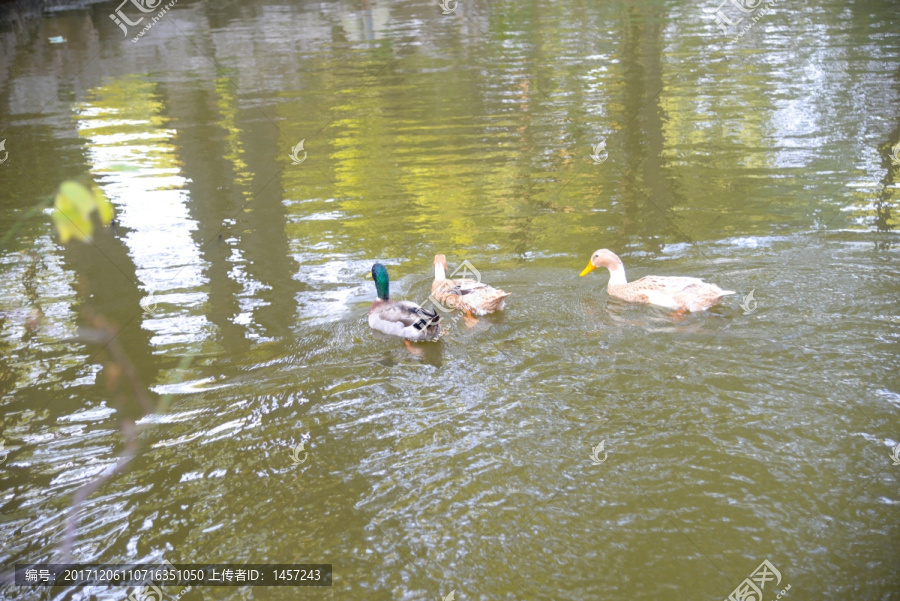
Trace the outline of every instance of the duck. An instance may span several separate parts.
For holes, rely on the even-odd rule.
[[[386,267],[379,263],[374,263],[371,271],[376,289],[376,298],[369,311],[368,318],[368,324],[373,329],[389,335],[398,336],[410,341],[416,342],[437,340],[442,334],[441,317],[433,310],[425,309],[416,303],[409,301],[394,301],[389,298],[389,277]]]
[[[468,278],[448,279],[446,273],[448,268],[445,254],[436,254],[434,260],[435,278],[431,287],[432,299],[444,306],[458,309],[466,313],[466,323],[471,327],[477,320],[472,317],[473,314],[480,316],[504,309],[506,300],[509,294],[501,290],[475,279]]]
[[[724,290],[715,284],[704,282],[701,278],[662,276],[647,276],[630,283],[626,280],[624,264],[616,254],[607,249],[599,249],[592,255],[586,268],[580,273],[581,278],[600,266],[607,268],[611,274],[607,288],[609,296],[629,302],[650,304],[671,309],[681,313],[703,311],[718,303],[725,296],[736,294],[736,291]]]

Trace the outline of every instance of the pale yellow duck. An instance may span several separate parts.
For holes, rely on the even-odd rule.
[[[481,316],[504,308],[506,297],[510,294],[473,279],[467,278],[450,279],[446,278],[447,262],[444,254],[437,254],[434,260],[435,278],[431,287],[433,299],[447,307],[456,308],[466,313],[466,323],[471,326],[478,321],[472,318],[472,314]]]
[[[600,249],[593,254],[587,267],[579,275],[584,276],[599,267],[606,267],[611,273],[607,288],[609,295],[625,301],[655,305],[672,309],[681,312],[703,311],[716,304],[724,296],[735,294],[735,291],[724,290],[713,284],[704,282],[700,279],[691,277],[647,276],[629,284],[626,279],[624,265],[617,255],[606,249]]]

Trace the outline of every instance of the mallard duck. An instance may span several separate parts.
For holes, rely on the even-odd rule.
[[[369,310],[368,321],[370,327],[386,334],[399,336],[412,341],[423,341],[434,340],[440,337],[442,331],[440,318],[435,311],[425,309],[413,302],[407,301],[392,301],[389,297],[389,279],[387,270],[384,265],[377,263],[372,266],[372,277],[375,282],[377,297]]]
[[[476,280],[468,278],[450,279],[446,278],[447,262],[444,254],[437,254],[434,261],[435,278],[431,287],[433,299],[445,306],[459,309],[467,314],[467,322],[475,321],[470,315],[483,315],[505,308],[505,298],[510,294]]]
[[[606,249],[600,249],[593,254],[586,268],[579,275],[584,276],[599,267],[605,267],[611,272],[607,288],[609,295],[624,301],[651,304],[676,310],[682,312],[705,310],[714,305],[724,296],[735,294],[735,291],[723,290],[714,284],[703,282],[700,278],[685,277],[647,276],[631,283],[627,282],[623,263],[617,255]]]

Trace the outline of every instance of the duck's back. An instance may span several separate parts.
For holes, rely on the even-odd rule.
[[[407,301],[376,301],[369,310],[368,321],[370,327],[386,334],[400,336],[412,340],[431,340],[440,336],[441,332],[440,318],[435,311],[425,309],[415,303]]]
[[[674,309],[692,311],[703,310],[716,303],[722,297],[735,292],[723,290],[716,285],[705,282],[701,278],[670,276],[647,276],[636,281],[622,285],[609,287],[609,295],[633,302],[641,302]]]

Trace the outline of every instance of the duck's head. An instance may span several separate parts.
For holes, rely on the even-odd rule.
[[[379,263],[373,265],[371,272],[373,280],[375,281],[377,295],[379,299],[385,300],[389,300],[389,279],[387,270],[385,266]]]
[[[616,271],[623,268],[622,262],[616,254],[606,249],[600,249],[593,253],[586,268],[579,274],[583,277],[598,267],[604,267],[612,271]]]

